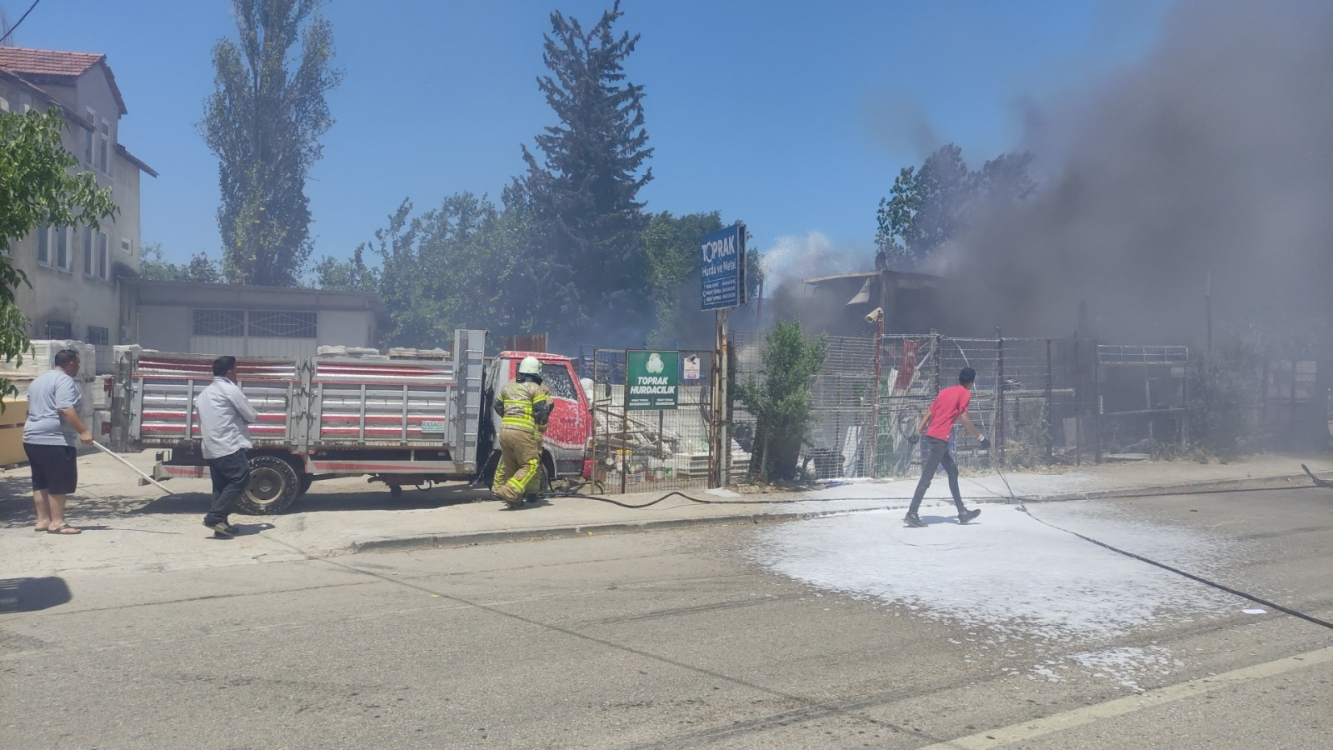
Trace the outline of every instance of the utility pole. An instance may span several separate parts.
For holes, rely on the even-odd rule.
[[[871,314],[876,317],[877,325],[874,344],[874,385],[872,395],[872,415],[865,439],[865,464],[863,473],[868,477],[874,478],[877,474],[878,439],[880,420],[881,397],[882,359],[884,320],[884,311],[882,307]]]

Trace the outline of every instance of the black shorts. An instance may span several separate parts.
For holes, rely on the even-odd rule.
[[[24,442],[24,449],[30,463],[33,491],[44,490],[53,495],[66,495],[74,493],[77,486],[77,453],[75,448],[67,446],[32,444]]]

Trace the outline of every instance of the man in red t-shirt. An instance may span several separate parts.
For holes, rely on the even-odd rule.
[[[924,527],[928,525],[918,517],[918,509],[938,467],[942,464],[948,476],[949,487],[957,509],[960,525],[969,522],[980,514],[980,509],[968,510],[963,503],[958,482],[958,468],[948,448],[955,421],[960,418],[968,431],[980,440],[982,449],[989,449],[989,441],[973,424],[967,412],[975,379],[975,371],[969,367],[960,371],[959,384],[941,391],[919,423],[917,432],[925,434],[927,454],[922,465],[922,474],[904,521],[909,527]],[[914,435],[909,439],[912,444],[916,444],[918,436]]]

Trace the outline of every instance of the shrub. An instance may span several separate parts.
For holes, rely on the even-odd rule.
[[[756,419],[755,436],[750,469],[751,475],[769,481],[794,479],[797,475],[799,454],[812,426],[812,385],[824,362],[826,347],[825,339],[808,339],[802,332],[799,321],[780,321],[766,337],[766,349],[763,355],[762,379],[750,378],[736,386],[736,397]]]

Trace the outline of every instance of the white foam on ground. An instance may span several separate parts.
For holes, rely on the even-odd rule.
[[[951,504],[926,504],[919,515],[931,525],[924,529],[904,528],[901,511],[884,511],[820,518],[760,530],[750,558],[769,569],[816,587],[903,605],[922,617],[991,628],[999,639],[1039,637],[1062,641],[1109,639],[1164,619],[1186,620],[1200,613],[1234,608],[1234,601],[1225,594],[1043,525],[1009,505],[982,505],[984,512],[975,524],[957,525]],[[1190,529],[1151,525],[1126,518],[1110,508],[1087,501],[1034,506],[1034,515],[1130,551],[1206,576],[1221,561],[1222,541]]]
[[[994,473],[960,478],[961,493],[967,503],[1010,498],[1010,486],[1014,495],[1022,497],[1045,497],[1074,494],[1100,487],[1097,478],[1089,473],[1078,471],[1059,474],[1015,474],[1008,477],[1009,487]],[[844,506],[844,500],[846,507],[864,507],[866,500],[880,499],[886,507],[907,507],[918,481],[916,477],[884,481],[859,479],[835,480],[831,486],[803,493],[812,502],[795,504],[794,511],[834,510]],[[925,496],[927,500],[947,500],[951,498],[946,475],[941,471],[934,479]]]

